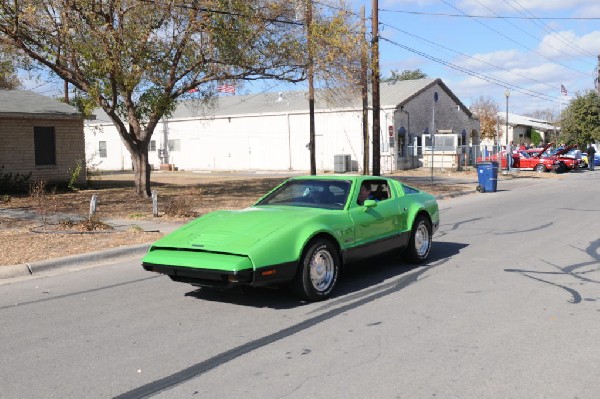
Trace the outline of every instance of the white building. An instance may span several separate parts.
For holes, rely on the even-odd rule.
[[[522,144],[529,145],[532,141],[532,134],[533,130],[539,132],[544,142],[550,142],[554,140],[560,132],[560,128],[547,121],[531,117],[509,113],[497,112],[498,119],[501,145],[506,145],[508,141],[513,141],[516,146]],[[508,118],[508,134],[506,133],[507,129],[507,116]],[[490,140],[489,144],[492,144]]]
[[[166,163],[182,170],[208,170],[213,171],[258,170],[305,171],[310,169],[308,99],[305,91],[218,97],[214,108],[204,109],[194,100],[181,102],[170,117],[157,126],[150,144],[149,162],[155,170]],[[381,172],[417,167],[423,164],[422,146],[430,145],[428,133],[435,130],[459,145],[478,145],[479,121],[473,118],[471,113],[440,79],[420,79],[381,85]],[[360,93],[350,100],[325,101],[318,90],[315,105],[316,136],[315,141],[317,168],[326,171],[340,171],[336,161],[350,158],[355,170],[363,170],[362,111]],[[130,170],[132,166],[130,157],[113,125],[102,112],[98,112],[95,119],[86,125],[86,151],[88,160],[100,170]],[[373,130],[369,121],[369,136]]]

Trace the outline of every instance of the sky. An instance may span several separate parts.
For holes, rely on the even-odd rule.
[[[521,114],[550,109],[558,114],[577,93],[595,89],[595,81],[598,76],[598,56],[600,52],[600,2],[596,0],[379,0],[381,74],[388,77],[390,70],[420,69],[431,78],[441,78],[467,107],[481,96],[490,97],[497,102],[501,111],[506,109],[506,90],[509,90],[509,109],[511,113]],[[367,15],[371,15],[372,1],[354,1],[352,7],[358,10],[361,4],[365,4]],[[561,84],[566,88],[567,96],[561,94]]]
[[[432,78],[440,78],[468,108],[480,96],[492,98],[503,112],[506,107],[506,92],[508,88],[509,112],[521,115],[541,110],[550,110],[557,115],[577,93],[595,89],[595,81],[598,76],[598,56],[600,52],[600,2],[596,0],[379,0],[380,53],[382,77],[390,76],[391,69],[400,71],[419,69]],[[292,86],[281,83],[267,82],[244,85],[245,92],[301,90],[303,85]],[[42,94],[55,95],[56,83],[34,82],[25,79],[25,88]],[[350,8],[359,15],[361,5],[365,5],[367,18],[372,17],[372,0],[346,0]],[[561,84],[567,90],[567,96],[561,94]]]

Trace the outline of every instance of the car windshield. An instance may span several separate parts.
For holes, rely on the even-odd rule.
[[[521,158],[531,158],[530,154],[525,151],[520,151],[519,153]]]
[[[307,179],[305,180],[290,180],[271,193],[256,204],[257,206],[270,205],[296,206],[318,208],[337,210],[343,209],[347,200],[351,185],[350,181],[336,180],[319,180]]]

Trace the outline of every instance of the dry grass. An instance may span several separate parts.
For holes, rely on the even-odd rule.
[[[0,265],[17,264],[94,251],[101,249],[152,242],[161,237],[160,233],[143,231],[136,227],[126,231],[109,230],[102,220],[111,219],[130,219],[134,225],[135,220],[149,220],[153,219],[151,199],[136,197],[133,193],[132,174],[116,174],[102,176],[92,181],[90,188],[74,192],[46,192],[45,196],[37,192],[35,196],[25,195],[5,197],[0,202],[0,208],[22,208],[36,211],[38,216],[32,220],[19,220],[0,217]],[[242,179],[233,175],[229,176],[183,172],[153,173],[152,188],[158,192],[159,204],[159,217],[163,220],[185,221],[217,209],[240,209],[248,206],[286,178],[253,176]],[[475,188],[463,185],[411,184],[435,194]],[[96,219],[88,221],[91,195],[98,195]],[[82,222],[56,218],[56,214],[78,215]],[[418,172],[413,172],[404,176],[413,176]]]

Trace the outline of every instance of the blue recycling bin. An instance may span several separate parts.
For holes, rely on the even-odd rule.
[[[477,191],[482,192],[497,192],[497,180],[499,164],[495,161],[490,162],[484,162],[477,164],[478,182]]]

